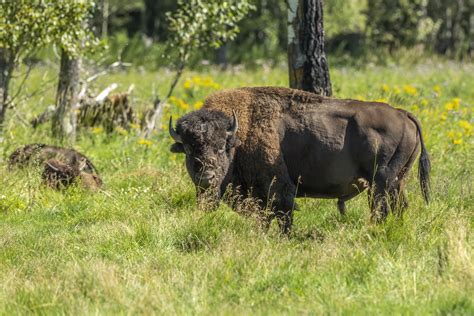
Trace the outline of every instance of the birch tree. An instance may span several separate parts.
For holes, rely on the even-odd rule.
[[[324,41],[323,12],[323,0],[288,0],[288,58],[290,87],[323,95],[330,96],[332,93],[328,64],[325,52]]]

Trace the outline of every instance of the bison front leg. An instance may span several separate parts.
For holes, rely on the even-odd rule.
[[[296,186],[287,179],[284,181],[276,179],[270,184],[268,192],[269,192],[266,209],[270,211],[269,218],[269,225],[273,217],[277,219],[280,229],[282,234],[286,235],[290,234],[293,221],[293,212],[296,206],[295,202],[296,192]]]
[[[273,210],[273,218],[277,219],[280,229],[281,233],[284,235],[290,235],[293,222],[294,200],[294,196],[287,195],[279,200],[275,201],[272,208]]]

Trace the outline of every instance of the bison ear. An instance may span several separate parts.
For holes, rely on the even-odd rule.
[[[170,150],[173,153],[184,153],[185,151],[184,152],[184,147],[182,143],[175,143],[171,145]]]
[[[233,136],[228,140],[227,145],[227,150],[231,150],[229,149],[237,147],[241,145],[241,143],[240,139],[235,136]]]

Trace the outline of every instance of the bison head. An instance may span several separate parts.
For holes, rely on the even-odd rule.
[[[176,131],[173,127],[171,117],[169,124],[169,132],[175,142],[171,147],[171,151],[175,153],[185,153],[186,157],[186,167],[189,174],[197,189],[198,195],[210,189],[215,189],[219,198],[223,193],[225,187],[229,182],[235,150],[239,143],[236,133],[238,129],[238,120],[234,111],[232,119],[228,117],[220,111],[212,111],[203,109],[188,114],[179,119],[176,126]]]
[[[101,179],[97,174],[93,174],[83,171],[87,163],[87,159],[83,158],[78,164],[78,166],[65,163],[55,159],[50,159],[45,162],[42,177],[44,184],[58,190],[66,188],[79,180],[80,183],[83,187],[92,191],[97,191],[103,184]]]

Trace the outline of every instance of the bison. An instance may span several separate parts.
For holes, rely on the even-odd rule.
[[[419,174],[421,189],[425,202],[429,201],[429,183],[430,161],[423,139],[420,123],[411,113],[400,109],[396,109],[385,103],[335,99],[293,89],[272,87],[255,87],[220,91],[207,98],[202,109],[190,113],[180,118],[174,128],[170,117],[169,132],[175,142],[170,149],[173,153],[185,153],[186,168],[197,189],[198,198],[213,189],[215,201],[219,201],[229,185],[258,199],[262,207],[272,210],[267,218],[267,225],[276,217],[283,233],[288,234],[291,229],[296,197],[327,198],[338,199],[339,210],[343,213],[346,202],[368,188],[371,217],[376,222],[384,221],[390,209],[403,211],[408,205],[403,188],[408,173],[420,151]]]
[[[70,149],[42,144],[30,144],[17,149],[10,155],[8,164],[10,171],[14,167],[39,166],[43,167],[42,179],[45,184],[57,189],[69,186],[79,180],[84,187],[95,190],[102,186],[102,182],[95,167],[87,157],[73,149]]]
[[[87,189],[94,191],[98,190],[103,184],[101,179],[98,175],[82,171],[86,165],[83,159],[80,167],[72,166],[66,164],[56,159],[50,159],[45,162],[42,175],[42,179],[44,184],[58,190],[65,188],[75,183],[78,183]]]
[[[60,161],[71,167],[79,169],[85,172],[93,174],[93,173],[98,174],[97,170],[90,160],[84,155],[73,149],[65,148],[42,144],[30,144],[18,148],[10,155],[8,165],[10,170],[14,167],[25,167],[29,165],[40,166],[50,159],[55,159]]]

